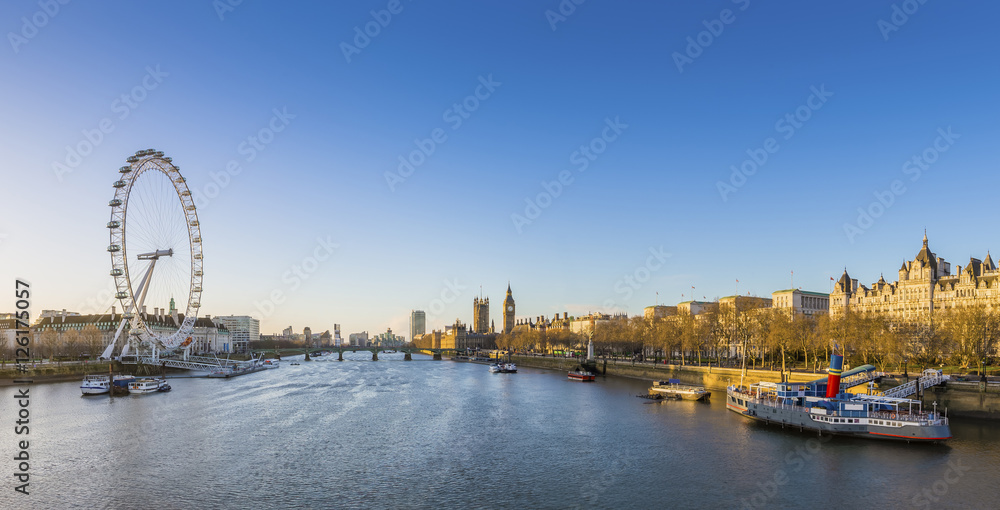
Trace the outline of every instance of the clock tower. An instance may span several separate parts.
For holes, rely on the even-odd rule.
[[[503,304],[503,316],[504,320],[503,333],[510,334],[513,330],[515,322],[515,304],[512,295],[510,285],[508,284],[507,294]]]

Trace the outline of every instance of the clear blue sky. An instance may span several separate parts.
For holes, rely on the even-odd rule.
[[[262,332],[343,327],[343,332],[393,330],[406,334],[410,309],[430,310],[430,327],[472,318],[471,299],[481,291],[494,302],[492,318],[501,323],[500,303],[510,280],[521,317],[617,308],[635,314],[658,300],[670,304],[695,296],[710,298],[736,293],[764,295],[791,285],[824,292],[845,267],[864,283],[894,276],[903,258],[913,258],[927,227],[933,250],[957,265],[1000,248],[992,190],[997,189],[999,4],[934,1],[918,4],[884,1],[814,2],[617,2],[589,0],[559,19],[559,1],[424,2],[246,2],[226,10],[205,2],[71,2],[50,17],[36,2],[3,2],[0,10],[6,45],[0,45],[0,166],[4,179],[0,208],[0,274],[5,282],[24,275],[36,286],[35,307],[89,311],[110,305],[106,227],[116,170],[135,149],[156,148],[173,157],[201,202],[206,274],[202,314],[250,314],[262,319]],[[106,117],[114,127],[76,167],[59,178],[53,168]],[[283,275],[315,252],[320,237],[340,245],[298,286]],[[904,188],[862,231],[844,232],[897,179]],[[385,175],[434,135],[433,152],[391,187]],[[561,174],[573,180],[535,214],[524,209]],[[240,145],[270,125],[283,128],[253,155]],[[209,201],[203,196],[232,160],[242,169]],[[767,161],[744,180],[730,169],[767,149]],[[266,315],[255,306],[276,289],[287,298]],[[582,170],[580,145],[602,150]],[[381,27],[369,11],[399,10]],[[349,49],[366,25],[376,35]],[[648,280],[630,287],[624,276],[644,277],[651,261]],[[915,155],[933,158],[916,176]],[[670,255],[662,265],[649,252],[661,249]],[[143,98],[123,107],[122,93]],[[271,124],[275,109],[290,114]],[[458,282],[457,299],[445,282]]]

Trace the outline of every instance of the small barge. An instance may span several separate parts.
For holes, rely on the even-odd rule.
[[[711,396],[711,392],[706,390],[703,386],[689,385],[683,384],[677,379],[670,379],[666,381],[654,381],[652,386],[649,390],[649,398],[658,399],[662,398],[697,401],[705,401],[709,400]]]

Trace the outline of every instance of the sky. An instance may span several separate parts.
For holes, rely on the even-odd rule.
[[[195,198],[205,250],[201,315],[251,315],[261,320],[262,334],[292,329],[393,332],[407,336],[410,310],[427,310],[428,329],[472,319],[472,297],[490,297],[492,319],[502,325],[501,304],[509,281],[520,318],[617,310],[639,315],[645,306],[747,293],[764,296],[792,286],[825,293],[846,268],[863,283],[896,279],[895,270],[918,252],[926,228],[932,250],[957,266],[1000,247],[993,225],[998,216],[989,189],[997,189],[998,35],[994,25],[1000,4],[930,1],[769,2],[738,0],[655,2],[555,1],[422,2],[418,1],[286,2],[2,2],[0,84],[0,281],[28,280],[34,290],[32,308],[98,313],[114,304],[107,227],[118,168],[137,150],[154,148],[173,158]]]

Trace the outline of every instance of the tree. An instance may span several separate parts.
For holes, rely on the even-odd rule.
[[[963,368],[980,367],[987,355],[995,350],[1000,336],[1000,318],[989,310],[983,303],[950,309],[944,314],[943,321],[939,328],[945,336],[946,348],[951,354],[952,360]]]
[[[63,354],[75,357],[79,355],[81,344],[80,332],[75,329],[70,329],[63,334]]]
[[[43,354],[47,354],[51,359],[55,353],[57,346],[58,348],[59,334],[53,329],[50,328],[43,331],[40,337],[40,343],[43,349]]]
[[[86,350],[86,352],[93,360],[99,355],[102,348],[102,334],[94,324],[88,324],[81,330],[81,341]]]

